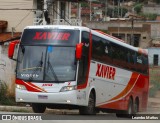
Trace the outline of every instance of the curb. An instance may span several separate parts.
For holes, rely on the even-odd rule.
[[[26,112],[27,113],[32,112],[32,108],[30,107],[16,106],[4,106],[6,105],[2,106],[4,105],[0,105],[0,111],[14,112]]]
[[[31,113],[35,113],[32,111],[32,107],[28,106],[10,106],[0,105],[0,111],[9,112],[16,112]],[[45,113],[52,114],[58,114],[56,115],[61,114],[77,114],[80,112],[77,110],[72,110],[58,109],[49,109],[47,108],[45,112]]]

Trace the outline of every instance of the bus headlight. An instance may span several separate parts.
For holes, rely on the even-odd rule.
[[[73,86],[65,86],[61,88],[60,92],[70,91],[75,90],[76,90],[76,86],[75,85]]]
[[[24,85],[16,84],[16,88],[22,90],[26,90],[26,87]]]

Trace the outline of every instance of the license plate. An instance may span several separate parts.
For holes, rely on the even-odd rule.
[[[38,95],[38,99],[48,99],[48,96],[44,95]]]

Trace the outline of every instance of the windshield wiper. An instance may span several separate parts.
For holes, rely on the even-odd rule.
[[[51,64],[49,59],[50,57],[49,53],[48,55],[48,59],[47,64],[48,62],[48,67],[49,67],[55,79],[55,81],[59,82],[58,78],[54,70],[54,68],[52,64]]]
[[[43,53],[42,51],[41,59],[35,68],[36,69],[32,72],[31,76],[32,74],[32,76],[29,77],[29,81],[32,81],[33,79],[33,75],[37,73],[38,70],[40,70],[38,69],[42,67],[43,63]]]

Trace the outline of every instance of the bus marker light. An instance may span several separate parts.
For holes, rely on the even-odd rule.
[[[69,103],[72,101],[68,100],[65,102]]]
[[[81,59],[82,55],[82,49],[83,43],[79,43],[81,44],[77,44],[76,47],[76,59],[79,60]]]
[[[22,90],[26,90],[26,87],[24,85],[16,84],[16,88]]]

